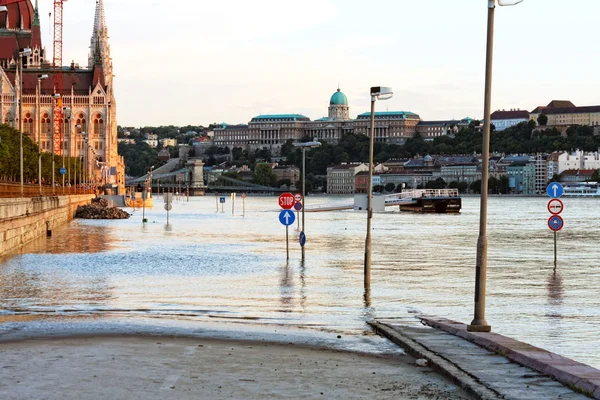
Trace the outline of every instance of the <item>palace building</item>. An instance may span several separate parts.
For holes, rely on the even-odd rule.
[[[39,145],[43,151],[56,153],[88,160],[88,169],[98,184],[117,187],[124,185],[124,161],[117,151],[117,106],[114,94],[112,62],[103,0],[97,0],[87,68],[74,63],[62,67],[63,87],[58,89],[53,88],[53,67],[42,44],[38,2],[33,6],[30,0],[7,5],[7,11],[0,13],[0,122],[19,129],[22,123],[23,132]],[[53,135],[53,123],[54,107],[60,106],[59,97],[62,101],[63,112],[61,137]],[[19,116],[19,104],[21,100],[22,111]]]
[[[336,144],[345,134],[356,134],[369,135],[371,125],[369,112],[358,115],[355,119],[351,119],[348,100],[345,94],[338,88],[329,100],[328,116],[313,121],[301,114],[285,114],[263,115],[256,116],[247,124],[230,125],[223,123],[213,130],[214,136],[214,145],[221,147],[239,147],[253,150],[267,148],[275,154],[279,153],[281,146],[289,140],[297,142],[305,137],[314,138]],[[468,126],[471,119],[440,121],[422,121],[418,114],[406,111],[386,111],[375,113],[375,141],[386,143],[404,144],[406,140],[418,133],[427,140],[431,140],[435,137],[457,132],[459,128]]]

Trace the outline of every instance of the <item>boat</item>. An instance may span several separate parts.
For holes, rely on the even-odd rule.
[[[594,182],[583,182],[575,184],[564,184],[564,197],[600,197],[600,183]]]

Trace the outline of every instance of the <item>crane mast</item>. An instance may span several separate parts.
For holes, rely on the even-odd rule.
[[[54,0],[54,29],[53,52],[53,86],[54,90],[53,117],[53,141],[54,145],[53,152],[62,156],[63,152],[63,134],[62,130],[63,122],[62,98],[63,90],[62,58],[63,38],[63,4],[64,0]]]

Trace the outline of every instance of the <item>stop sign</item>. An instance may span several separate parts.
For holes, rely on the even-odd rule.
[[[279,205],[282,209],[291,209],[294,205],[295,201],[294,196],[290,193],[284,193],[279,196],[279,197],[278,201]]]

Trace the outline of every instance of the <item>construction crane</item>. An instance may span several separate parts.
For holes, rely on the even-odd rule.
[[[0,7],[15,3],[26,1],[27,0],[0,0]],[[5,10],[0,8],[0,12],[3,11],[7,11]]]
[[[63,105],[62,100],[63,84],[62,63],[63,35],[63,4],[65,0],[53,0],[54,4],[54,29],[53,52],[53,83],[55,103],[53,113],[53,141],[54,145],[53,152],[62,156],[63,152],[63,136],[62,132],[63,120]]]

